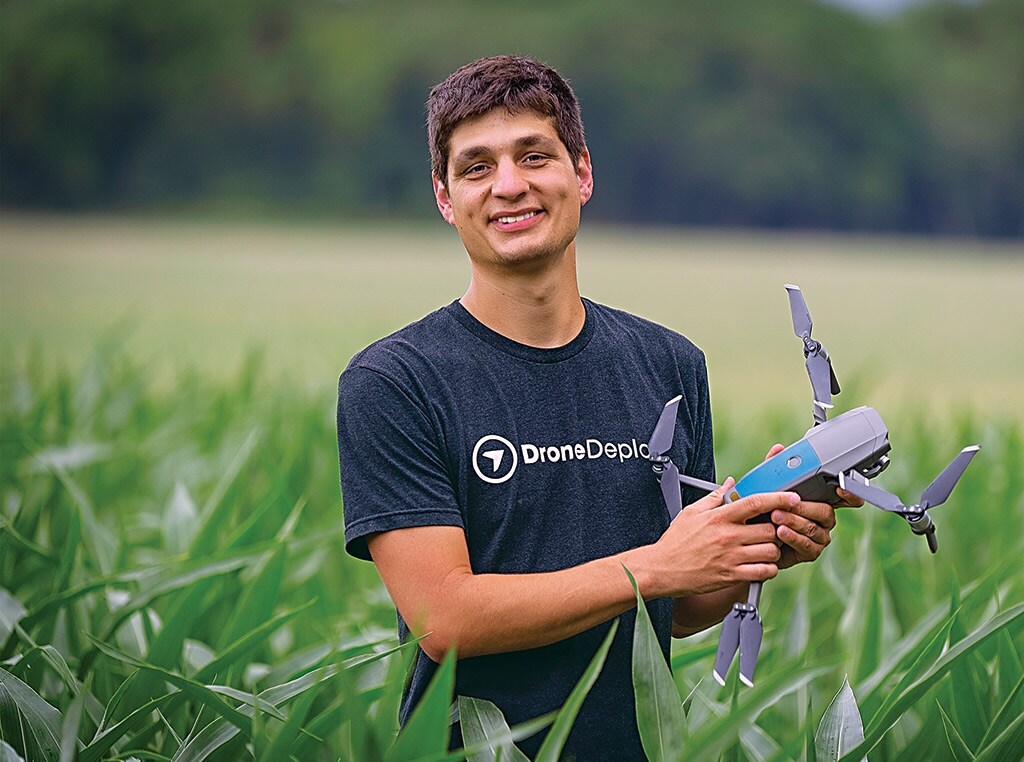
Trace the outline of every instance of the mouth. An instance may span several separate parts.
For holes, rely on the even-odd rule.
[[[492,222],[499,231],[507,233],[512,233],[528,229],[537,223],[543,214],[543,210],[532,210],[515,214],[507,213],[500,213],[492,218]]]
[[[516,215],[504,215],[496,217],[496,221],[502,224],[513,224],[524,221],[533,217],[534,217],[540,213],[539,211],[531,211]]]

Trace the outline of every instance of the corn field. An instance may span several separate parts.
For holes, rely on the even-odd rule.
[[[345,557],[334,436],[334,398],[271,379],[255,354],[226,382],[183,368],[169,384],[123,352],[113,335],[74,373],[39,351],[3,365],[0,454],[0,760],[520,760],[514,740],[549,726],[541,758],[554,759],[601,664],[601,651],[560,713],[509,729],[496,708],[466,696],[457,698],[467,748],[448,751],[455,660],[446,660],[422,704],[399,734],[396,711],[413,645],[396,642],[393,608],[371,565]],[[980,443],[983,449],[947,504],[935,511],[941,550],[933,557],[900,519],[869,507],[841,510],[833,542],[819,562],[785,572],[767,588],[762,608],[766,631],[755,688],[740,687],[733,673],[724,689],[710,678],[718,628],[674,643],[671,670],[653,654],[643,612],[633,646],[638,723],[651,760],[1016,759],[1024,752],[1024,572],[1024,427],[1012,418],[995,422],[950,410],[940,424],[921,415],[889,420],[893,462],[883,481],[896,494],[915,496],[963,444]],[[787,412],[768,410],[756,421],[717,417],[719,474],[743,473],[759,460]]]

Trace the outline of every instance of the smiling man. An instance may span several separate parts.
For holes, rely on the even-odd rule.
[[[630,664],[636,600],[622,566],[634,573],[667,658],[672,634],[681,637],[718,623],[751,582],[773,578],[780,568],[819,557],[835,524],[833,508],[786,493],[757,495],[723,506],[720,493],[684,495],[690,504],[671,524],[643,447],[666,400],[682,394],[671,459],[686,473],[708,481],[714,478],[711,418],[704,355],[683,336],[633,315],[581,298],[576,277],[576,233],[595,184],[577,99],[556,71],[531,59],[506,56],[482,59],[459,69],[432,90],[427,105],[434,194],[441,216],[457,229],[469,258],[470,282],[464,296],[354,356],[339,382],[338,433],[347,551],[375,563],[398,611],[400,636],[424,635],[399,716],[405,722],[446,651],[457,652],[456,694],[494,701],[513,725],[561,707],[616,617],[621,623],[601,674],[586,700],[564,750],[565,760],[644,759],[636,723]],[[539,733],[519,744],[532,757],[544,738]],[[746,524],[748,519],[771,511],[773,523]]]

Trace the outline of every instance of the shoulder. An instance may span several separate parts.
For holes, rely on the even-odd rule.
[[[418,366],[429,365],[438,358],[450,354],[454,345],[453,339],[460,331],[458,323],[452,315],[452,305],[449,304],[434,311],[422,318],[372,343],[352,357],[343,373],[343,377],[358,369],[370,370],[389,378],[400,377],[417,370]]]
[[[704,353],[684,335],[662,325],[629,312],[586,300],[587,307],[593,314],[599,330],[613,341],[626,343],[646,352],[670,354],[676,361],[703,367],[705,363]]]

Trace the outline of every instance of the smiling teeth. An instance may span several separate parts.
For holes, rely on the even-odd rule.
[[[500,223],[507,224],[516,223],[535,216],[538,212],[534,211],[516,216],[507,216],[499,217],[498,220]]]

